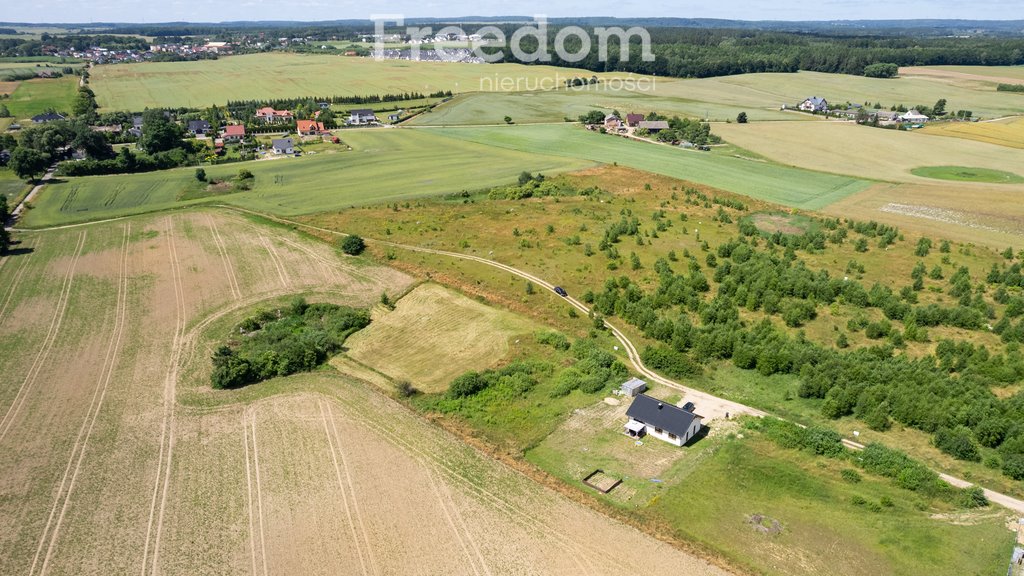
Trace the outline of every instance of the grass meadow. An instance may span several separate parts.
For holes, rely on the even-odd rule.
[[[510,182],[523,170],[553,172],[577,169],[592,165],[589,161],[490,147],[482,147],[436,136],[422,131],[377,130],[344,131],[342,137],[354,150],[298,158],[290,157],[205,168],[210,179],[231,179],[242,167],[255,174],[255,184],[250,191],[182,200],[195,186],[194,167],[139,174],[69,178],[48,186],[37,198],[24,223],[28,227],[42,227],[122,216],[207,202],[227,203],[282,215],[294,215],[340,209],[370,202],[391,202],[433,195],[480,189]]]
[[[726,153],[707,153],[644,142],[586,131],[576,124],[502,127],[467,127],[430,129],[435,133],[455,139],[518,150],[566,156],[608,164],[616,164],[719,188],[769,202],[802,209],[818,209],[866,189],[871,183],[862,179],[797,169],[772,163],[735,157]]]
[[[57,79],[33,79],[20,82],[9,98],[3,101],[14,118],[23,120],[51,109],[67,113],[70,109],[78,86],[78,78],[74,76],[65,76]]]

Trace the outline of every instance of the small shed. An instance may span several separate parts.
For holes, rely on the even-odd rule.
[[[633,378],[622,384],[621,389],[624,396],[635,397],[646,390],[646,382],[637,378]]]

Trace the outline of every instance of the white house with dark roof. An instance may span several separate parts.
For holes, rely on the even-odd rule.
[[[915,109],[907,112],[899,116],[899,120],[903,122],[914,123],[923,123],[928,121],[929,117],[921,113]]]
[[[699,433],[702,425],[702,417],[689,410],[684,409],[643,394],[636,396],[626,413],[628,420],[623,431],[630,437],[639,438],[649,435],[676,446],[682,446]]]
[[[291,138],[285,138],[281,139],[272,139],[272,148],[275,154],[292,154],[295,152],[294,147],[294,140]]]
[[[824,98],[813,96],[806,99],[799,104],[798,108],[803,111],[814,112],[828,112],[828,103]]]
[[[363,125],[377,122],[378,120],[375,113],[372,109],[358,109],[350,111],[348,123],[355,125]]]

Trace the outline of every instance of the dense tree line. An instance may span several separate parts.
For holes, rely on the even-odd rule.
[[[554,55],[552,61],[535,63],[581,68],[593,71],[621,71],[675,77],[707,77],[762,72],[795,72],[799,70],[863,75],[867,66],[882,63],[900,66],[953,65],[1024,65],[1024,39],[1008,37],[928,38],[912,35],[878,35],[852,36],[745,30],[649,27],[655,61],[645,63],[641,57],[641,46],[636,35],[630,39],[628,59],[622,59],[616,40],[609,41],[608,58],[600,62],[597,42],[591,42],[590,50],[580,62],[567,62]],[[569,38],[565,46],[569,53],[580,51],[579,39]],[[535,39],[525,38],[522,44],[523,51],[530,54],[536,46]],[[500,49],[506,61],[517,61],[510,48]],[[548,45],[553,46],[558,27],[549,27]],[[515,26],[503,26],[509,38]]]
[[[213,369],[211,380],[214,389],[235,388],[271,378],[314,369],[340,350],[347,337],[352,333],[368,325],[370,321],[368,311],[325,303],[311,304],[300,298],[295,300],[289,307],[273,311],[264,311],[246,319],[236,327],[240,338],[218,348],[212,357]]]

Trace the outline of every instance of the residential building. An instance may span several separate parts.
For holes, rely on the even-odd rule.
[[[799,104],[798,108],[803,111],[812,112],[828,112],[828,104],[826,99],[815,96],[811,97],[806,99]]]
[[[702,417],[692,412],[643,394],[639,394],[635,397],[626,414],[629,419],[624,430],[627,435],[636,438],[640,438],[648,435],[677,446],[682,446],[699,433],[702,425]]]
[[[300,136],[317,136],[326,133],[326,129],[323,123],[321,122],[310,120],[297,120],[297,131]]]
[[[608,130],[614,130],[619,128],[622,124],[621,119],[617,116],[613,114],[607,114],[604,120],[604,127]]]
[[[917,109],[913,109],[899,116],[899,120],[903,122],[912,123],[923,123],[928,121],[929,117],[920,113]]]
[[[294,116],[292,112],[287,110],[276,110],[272,107],[267,106],[257,110],[255,116],[257,119],[266,123],[272,123],[287,122],[293,120]]]
[[[55,112],[48,112],[31,117],[33,123],[39,124],[53,121],[64,120],[65,116]]]
[[[238,142],[244,139],[246,135],[245,125],[237,124],[225,126],[221,136],[225,142]]]
[[[205,120],[189,120],[187,126],[188,133],[194,136],[201,136],[206,134],[211,131],[211,126],[209,122]]]
[[[272,149],[275,154],[292,154],[295,152],[294,145],[294,140],[291,138],[285,138],[281,139],[272,139]]]
[[[373,110],[371,109],[358,109],[350,111],[348,123],[355,125],[363,125],[377,122],[378,120]]]

